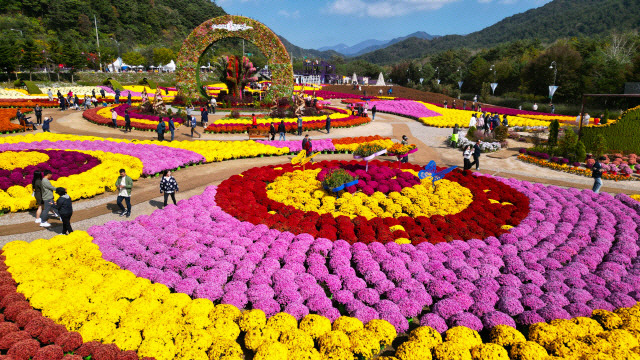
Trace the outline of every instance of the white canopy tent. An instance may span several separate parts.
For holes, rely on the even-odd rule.
[[[112,64],[108,64],[107,67],[108,71],[113,72],[119,71],[122,70],[123,67],[127,68],[130,67],[130,66],[124,63],[122,59],[123,58],[118,57]]]
[[[164,71],[170,72],[174,72],[176,69],[176,65],[174,61],[172,59],[169,64],[164,65],[160,65],[159,68],[160,68]]]
[[[380,72],[377,82],[376,81],[376,86],[386,86],[384,78],[382,73]]]
[[[354,83],[354,84],[358,82],[358,79],[356,74],[354,71],[352,78],[352,83]]]

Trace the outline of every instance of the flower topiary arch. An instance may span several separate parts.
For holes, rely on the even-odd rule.
[[[196,99],[206,95],[201,87],[198,61],[203,53],[216,41],[226,38],[241,38],[253,43],[260,49],[267,59],[272,75],[272,85],[270,89],[274,98],[290,96],[293,90],[293,70],[290,57],[286,49],[275,33],[263,24],[255,20],[246,17],[230,15],[226,15],[206,21],[193,30],[189,36],[184,41],[177,59],[177,87],[180,94],[188,99]]]

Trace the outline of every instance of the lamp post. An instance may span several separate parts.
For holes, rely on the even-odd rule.
[[[493,83],[491,83],[492,94],[495,95],[495,89],[497,88],[498,84],[496,80],[496,68],[494,63],[490,68],[490,69],[488,70],[493,71]]]
[[[438,84],[440,84],[439,71],[439,67],[436,67],[435,72],[436,70],[437,76],[437,80],[436,80]]]
[[[461,94],[461,87],[463,83],[462,78],[462,74],[461,67],[458,67],[457,71],[460,75],[459,79],[460,79],[458,83],[460,92]],[[460,93],[458,96],[458,99],[460,99]]]
[[[553,69],[554,71],[554,78],[552,86],[549,87],[549,94],[550,100],[552,103],[553,96],[557,88],[555,84],[556,84],[557,74],[557,65],[556,61],[552,61],[552,62],[549,67],[549,69]]]
[[[100,52],[99,39],[97,25],[97,20],[95,14],[94,16],[94,23],[96,35],[97,45],[98,58],[100,71],[101,73],[102,71],[101,55]]]

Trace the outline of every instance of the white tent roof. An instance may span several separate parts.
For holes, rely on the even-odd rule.
[[[376,83],[377,86],[386,86],[382,72],[380,72],[378,79]]]
[[[176,67],[176,65],[174,61],[172,60],[167,64],[163,66],[162,65],[160,66],[159,67],[167,71],[175,71]]]
[[[110,71],[114,71],[119,70],[123,67],[130,67],[130,65],[125,64],[122,59],[123,58],[118,57],[112,64],[108,64],[107,67]]]
[[[354,83],[358,81],[357,77],[355,72],[353,73],[352,82]]]

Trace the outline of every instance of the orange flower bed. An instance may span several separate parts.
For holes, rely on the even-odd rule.
[[[333,139],[333,143],[336,144],[344,144],[342,145],[357,143],[365,143],[374,141],[379,140],[387,140],[391,138],[386,137],[382,137],[378,135],[374,135],[376,136],[353,137],[348,137],[337,139]]]
[[[4,99],[0,101],[0,107],[11,107],[15,108],[20,107],[34,107],[39,104],[42,107],[55,107],[59,106],[58,101],[50,101],[47,99],[30,99],[26,100],[20,99]]]
[[[16,118],[16,113],[17,109],[9,109],[3,108],[5,109],[0,109],[0,133],[5,133],[17,131],[22,131],[26,128],[15,123],[11,123],[11,119]],[[23,113],[34,111],[30,108],[21,108],[20,111]]]

